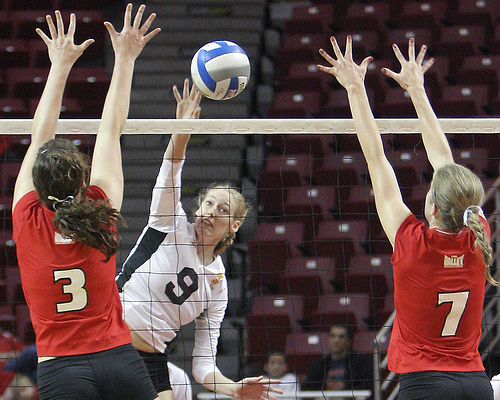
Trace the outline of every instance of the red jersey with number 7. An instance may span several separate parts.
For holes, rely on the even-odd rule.
[[[467,227],[456,234],[436,229],[429,229],[412,214],[402,224],[397,232],[392,260],[394,272],[394,298],[396,314],[388,352],[389,369],[397,374],[420,371],[480,371],[484,369],[478,347],[481,335],[482,313],[485,291],[485,265],[480,251],[476,251],[474,244],[475,237]],[[481,219],[489,237],[490,229],[486,220]]]
[[[110,349],[131,342],[130,331],[123,321],[121,304],[115,281],[116,268],[114,256],[106,264],[104,254],[95,249],[67,238],[55,231],[53,220],[54,212],[41,203],[35,191],[31,191],[20,199],[13,210],[13,238],[16,243],[18,260],[24,294],[29,307],[31,320],[35,331],[38,356],[64,356],[93,353]],[[94,199],[104,199],[106,194],[99,188],[92,185],[84,195]]]

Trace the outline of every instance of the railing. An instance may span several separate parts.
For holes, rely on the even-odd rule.
[[[380,345],[384,340],[388,340],[395,316],[395,310],[385,323],[374,339],[374,348],[373,352],[374,368],[374,400],[383,400],[382,394],[389,389],[396,379],[396,373],[390,372],[382,379],[382,371],[387,369],[387,355],[381,360]],[[500,323],[500,287],[497,287],[495,295],[484,305],[483,312],[483,326],[487,327],[483,331],[480,341],[480,345],[486,342],[486,346],[482,352],[482,357],[483,361],[493,349],[500,341],[500,329],[497,328]],[[500,280],[500,218],[496,217],[500,215],[500,176],[485,194],[485,202],[495,197],[495,211],[488,217],[488,221],[492,230],[491,237],[491,241],[495,250],[493,258],[497,267],[497,271],[494,276],[496,280]],[[384,400],[393,400],[397,397],[399,390],[399,384],[397,384]],[[491,284],[487,283],[486,288],[486,292],[493,290]]]
[[[278,398],[297,399],[313,399],[318,398],[327,400],[331,398],[348,398],[364,400],[370,397],[372,393],[370,390],[329,390],[327,391],[298,391],[291,394],[274,394],[272,395]],[[212,392],[202,392],[197,394],[197,399],[202,400],[232,399],[232,397],[225,395]]]

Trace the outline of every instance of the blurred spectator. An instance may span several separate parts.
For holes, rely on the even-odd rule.
[[[19,355],[24,348],[24,345],[14,336],[10,333],[5,331],[0,330],[0,395],[2,395],[14,377],[16,373],[9,371],[2,370],[7,362],[14,359],[19,356]]]
[[[0,400],[38,400],[38,395],[36,383],[37,363],[38,362],[36,349],[35,345],[30,345],[21,352],[18,357],[10,361],[3,366],[3,371],[11,372],[15,374],[10,383],[4,392],[0,397]]]
[[[282,351],[276,350],[269,353],[268,357],[265,363],[264,362],[265,379],[280,379],[282,383],[270,385],[276,388],[282,390],[284,395],[290,395],[290,399],[284,399],[288,400],[294,399],[297,391],[300,390],[297,377],[294,373],[288,372],[288,366],[285,354]]]
[[[347,325],[339,324],[335,324],[330,327],[328,342],[329,354],[313,362],[309,370],[306,378],[301,387],[303,391],[338,390],[373,390],[373,363],[370,357],[366,354],[361,354],[351,350],[351,339],[349,329]]]

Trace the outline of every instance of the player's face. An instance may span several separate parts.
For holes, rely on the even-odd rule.
[[[231,197],[229,191],[225,189],[214,189],[209,191],[201,203],[199,208],[195,213],[195,228],[197,233],[205,244],[216,244],[230,232],[235,232],[239,224],[235,222],[231,214]]]

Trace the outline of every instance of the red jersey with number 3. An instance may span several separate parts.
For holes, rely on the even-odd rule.
[[[485,291],[485,265],[480,252],[476,252],[474,244],[475,238],[470,229],[464,229],[457,234],[434,229],[429,229],[412,214],[403,223],[397,232],[392,260],[394,272],[394,298],[396,314],[388,352],[389,369],[396,373],[404,373],[429,370],[444,371],[480,371],[484,369],[478,349],[481,334],[482,314]],[[486,220],[481,219],[489,237],[490,229]]]
[[[53,220],[54,212],[43,205],[35,191],[31,191],[20,199],[13,210],[13,238],[16,243],[18,260],[24,294],[30,310],[30,314],[35,333],[38,356],[63,356],[92,353],[109,349],[132,342],[130,332],[122,318],[122,310],[118,292],[115,282],[115,256],[104,264],[105,254],[84,244],[72,241],[55,231]],[[95,199],[104,199],[106,194],[100,189],[92,185],[85,195]]]

